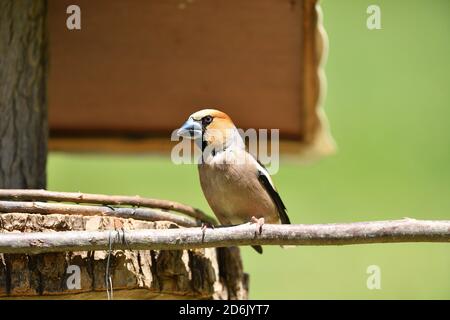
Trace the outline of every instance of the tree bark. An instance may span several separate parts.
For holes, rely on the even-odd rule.
[[[0,0],[0,188],[46,188],[46,165],[48,132],[47,123],[47,94],[46,89],[48,60],[47,45],[47,30],[46,26],[47,4],[46,0]]]

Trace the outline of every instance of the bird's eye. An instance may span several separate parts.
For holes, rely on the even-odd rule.
[[[209,124],[212,122],[213,118],[214,117],[207,115],[209,116],[206,116],[202,119],[204,124],[208,125]]]

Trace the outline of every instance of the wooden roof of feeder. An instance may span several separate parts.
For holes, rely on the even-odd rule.
[[[74,1],[64,0],[49,0],[50,58],[49,97],[50,149],[70,151],[162,151],[171,147],[170,135],[192,112],[205,107],[217,108],[229,113],[240,128],[279,128],[282,141],[281,149],[315,157],[331,153],[334,149],[334,142],[328,130],[327,120],[321,108],[325,82],[322,68],[326,55],[327,40],[321,22],[321,13],[316,0],[280,1],[267,0],[185,1],[176,0],[123,2],[118,0],[98,1],[79,0],[76,4],[81,8],[81,30],[68,30],[65,26],[67,17],[66,8]]]

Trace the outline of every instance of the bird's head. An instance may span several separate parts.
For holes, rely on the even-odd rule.
[[[240,136],[230,117],[225,113],[221,111],[213,109],[203,109],[192,114],[179,130],[177,132],[178,135],[191,139],[200,139],[208,145],[213,147],[216,149],[224,149],[231,144],[241,140]]]

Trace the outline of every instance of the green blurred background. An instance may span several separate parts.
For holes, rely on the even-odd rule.
[[[425,219],[450,219],[450,91],[449,85],[450,63],[450,0],[400,0],[394,1],[322,0],[324,23],[330,39],[329,59],[326,68],[328,91],[325,106],[339,150],[337,154],[312,165],[300,166],[289,160],[282,161],[280,171],[274,178],[294,223],[320,223],[409,218]],[[247,247],[242,248],[245,269],[250,275],[250,297],[254,299],[347,298],[377,299],[384,298],[450,298],[450,246],[446,244],[411,244],[364,245],[340,247],[301,247],[284,250],[277,247],[266,247],[262,257]],[[195,166],[174,166],[167,157],[146,156],[70,155],[52,153],[48,161],[49,189],[56,190],[139,195],[177,200],[210,211],[201,191]],[[366,9],[371,3],[381,6],[382,30],[369,31],[366,27]],[[368,265],[378,265],[381,269],[381,290],[367,290]]]

